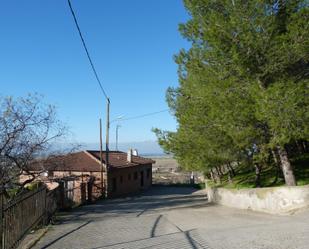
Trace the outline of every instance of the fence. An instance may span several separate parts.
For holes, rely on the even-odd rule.
[[[52,190],[47,192],[46,197],[46,218],[47,218],[46,222],[48,222],[50,220],[57,210],[61,209],[62,205],[61,194],[61,190],[59,186],[58,187]]]
[[[81,182],[78,177],[73,178],[68,176],[67,178],[63,178],[58,181],[59,186],[51,191],[47,191],[47,187],[43,186],[34,191],[28,192],[6,203],[4,201],[4,196],[0,193],[0,249],[11,249],[16,248],[27,233],[27,232],[40,223],[47,223],[58,209],[65,209],[70,208],[75,205],[86,203],[96,199],[99,195],[97,192],[101,193],[101,189],[96,186],[92,178],[86,182]]]
[[[42,187],[37,190],[29,192],[7,203],[4,203],[4,197],[0,192],[0,249],[9,249],[16,248],[20,242],[29,230],[41,222],[44,222],[46,218],[46,203],[47,191],[46,187]]]
[[[75,206],[82,204],[90,203],[96,200],[102,196],[102,192],[104,193],[104,189],[102,190],[101,186],[101,182],[98,184],[94,177],[91,176],[86,178],[84,175],[84,180],[79,176],[68,176],[70,177],[65,177],[58,179],[54,180],[59,184],[60,194],[60,203],[57,204],[60,209],[68,209]]]

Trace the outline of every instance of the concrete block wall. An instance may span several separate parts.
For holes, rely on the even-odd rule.
[[[242,209],[246,209],[274,214],[287,214],[296,210],[304,208],[309,207],[309,185],[302,186],[288,187],[285,186],[281,187],[261,188],[249,189],[233,189],[215,188],[207,187],[207,193],[209,201],[226,206],[236,208]]]

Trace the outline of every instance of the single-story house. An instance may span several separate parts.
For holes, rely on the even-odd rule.
[[[29,169],[31,174],[37,174],[37,178],[43,181],[58,181],[65,180],[65,188],[70,190],[69,195],[76,203],[78,199],[87,199],[93,200],[103,195],[108,198],[122,196],[144,190],[150,187],[152,183],[152,165],[154,161],[150,159],[141,157],[136,154],[134,156],[131,149],[127,153],[119,151],[108,151],[108,165],[106,165],[106,152],[102,151],[102,161],[101,163],[100,151],[88,150],[55,157],[47,160],[39,160],[32,164]],[[21,182],[29,179],[29,174],[24,173],[20,179]]]

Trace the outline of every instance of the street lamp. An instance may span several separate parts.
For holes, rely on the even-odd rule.
[[[121,120],[124,118],[124,115],[119,115],[119,116],[109,122],[110,124],[116,121],[120,121]]]
[[[124,117],[124,115],[121,115],[119,116],[114,119],[110,121],[109,122],[109,117],[107,120],[107,125],[106,140],[106,156],[107,154],[106,160],[108,164],[108,159],[109,143],[109,132],[110,124],[116,121],[119,121],[123,119]]]
[[[121,125],[118,124],[116,127],[116,151],[118,151],[118,131],[121,126]]]
[[[107,128],[106,135],[106,163],[108,166],[108,160],[109,160],[108,156],[109,146],[109,134],[110,124],[116,121],[118,121],[122,119],[123,119],[124,115],[121,115],[110,121],[109,119],[109,115],[108,115],[107,119],[107,123],[106,128]],[[109,114],[109,102],[108,101],[107,113]]]
[[[121,115],[119,116],[114,119],[110,121],[109,121],[107,125],[108,129],[107,133],[109,133],[109,130],[110,124],[116,121],[119,121],[123,119],[124,117],[124,115]],[[118,130],[120,126],[121,125],[117,125],[116,128],[116,150],[118,150],[118,143],[117,145],[118,141]],[[107,142],[107,148],[108,146],[108,140]]]

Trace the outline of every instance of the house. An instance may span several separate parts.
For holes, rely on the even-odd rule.
[[[109,198],[120,196],[124,196],[133,193],[149,188],[152,183],[152,168],[153,160],[141,157],[129,150],[128,153],[117,151],[109,151],[108,156],[108,165],[106,165],[106,152],[102,151],[102,164],[101,162],[100,151],[87,150],[51,158],[47,160],[39,160],[32,164],[29,169],[31,174],[36,175],[37,179],[47,182],[52,181],[61,182],[66,190],[66,197],[76,203],[96,199],[103,195]],[[20,179],[21,183],[29,178],[29,174],[24,173]]]

